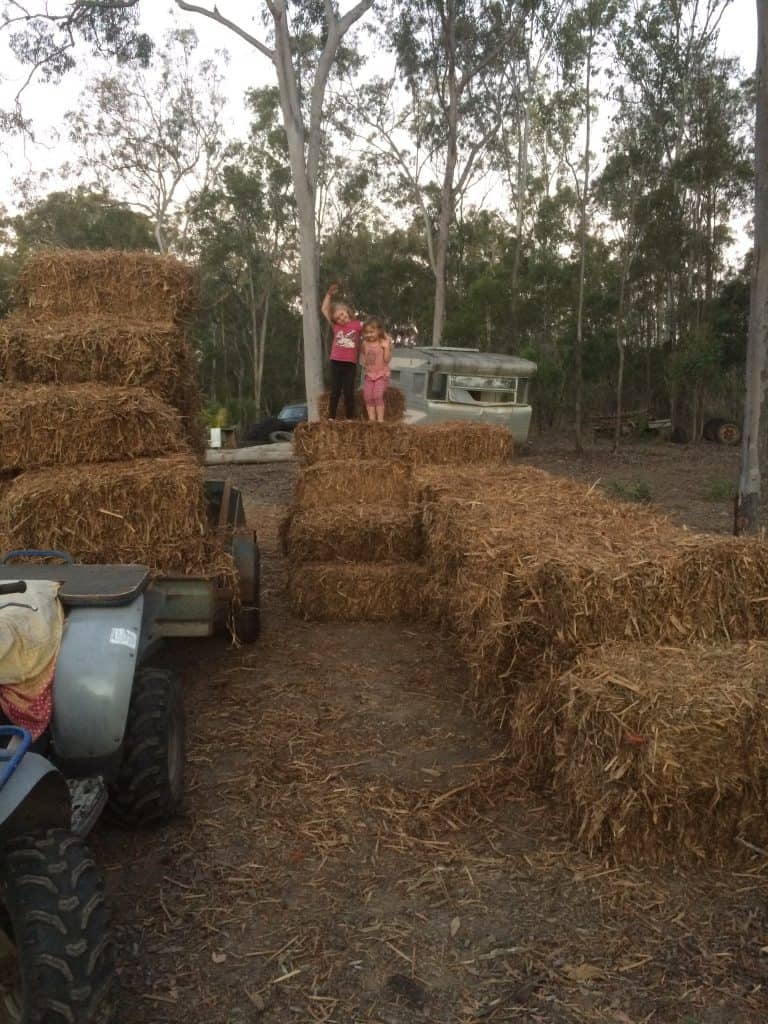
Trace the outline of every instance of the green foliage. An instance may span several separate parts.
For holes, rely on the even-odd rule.
[[[32,249],[46,246],[96,250],[111,248],[130,250],[141,249],[157,250],[157,245],[151,223],[147,217],[130,209],[128,205],[112,198],[104,192],[93,192],[82,186],[71,192],[55,191],[34,203],[22,213],[8,220],[15,239],[15,249],[19,256]]]
[[[708,481],[702,491],[702,495],[705,500],[713,502],[721,502],[733,500],[736,490],[735,481],[730,480],[720,477],[714,477]]]
[[[637,503],[648,503],[652,501],[652,494],[649,485],[644,481],[622,481],[613,479],[606,481],[604,488],[609,496],[625,501]]]

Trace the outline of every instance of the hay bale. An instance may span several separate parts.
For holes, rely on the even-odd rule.
[[[184,320],[196,306],[197,277],[195,269],[173,257],[144,252],[130,252],[113,250],[95,251],[79,251],[62,249],[36,251],[28,257],[14,285],[14,305],[28,316],[48,318],[108,314],[117,318],[152,320],[163,322]]]
[[[376,459],[403,460],[406,456],[409,428],[401,424],[374,423],[362,421],[342,420],[324,420],[299,424],[294,430],[294,453],[301,464],[308,465],[320,462],[354,459]]]
[[[95,464],[30,471],[15,478],[8,488],[0,512],[0,534],[5,534],[14,548],[48,548],[68,551],[77,562],[142,563],[162,574],[216,575],[227,562],[221,544],[208,524],[202,473],[196,460],[191,455],[177,454],[155,459],[137,459],[122,463]]]
[[[293,564],[289,571],[289,595],[294,612],[304,619],[318,621],[352,622],[365,621],[412,621],[421,615],[423,587],[426,580],[426,571],[423,566],[412,563],[304,563]]]
[[[333,505],[361,504],[371,506],[397,504],[404,507],[408,505],[411,497],[411,478],[410,467],[405,463],[389,459],[350,459],[343,460],[330,460],[301,467],[297,483],[296,502],[302,508],[327,508]]]
[[[402,421],[405,410],[405,397],[399,389],[392,387],[387,387],[384,397],[385,409],[384,418],[386,422],[397,422]],[[356,390],[355,396],[354,419],[367,420],[367,411],[364,403],[362,390]],[[318,413],[321,420],[328,420],[330,397],[330,392],[325,391],[318,398]],[[339,416],[344,415],[343,396],[339,401],[337,412]]]
[[[629,638],[652,642],[684,643],[713,639],[746,639],[768,635],[768,611],[762,597],[768,588],[768,552],[759,541],[688,534],[651,510],[610,501],[594,489],[524,467],[510,467],[502,474],[476,484],[487,488],[484,498],[467,490],[459,497],[441,491],[425,508],[426,562],[434,577],[429,592],[471,669],[478,699],[494,715],[511,723],[517,747],[534,781],[546,784],[552,768],[554,719],[552,683],[584,649],[612,640]]]
[[[284,553],[297,562],[397,562],[418,560],[422,552],[423,544],[420,513],[415,509],[405,509],[384,505],[373,509],[352,505],[339,505],[331,508],[314,508],[296,511],[292,514],[281,536]]]
[[[383,458],[404,461],[413,465],[442,464],[475,466],[506,463],[511,458],[513,447],[511,435],[505,428],[471,423],[450,423],[422,426],[338,420],[299,424],[294,433],[294,449],[300,462],[307,464],[325,460]]]
[[[202,403],[197,376],[197,360],[183,333],[174,324],[167,322],[132,321],[102,316],[82,316],[52,321],[32,320],[15,314],[0,322],[0,379],[9,384],[37,384],[66,385],[87,383],[144,387],[181,412],[187,435],[197,447],[200,435],[198,420]]]
[[[766,765],[768,761],[768,645],[763,643],[675,648],[612,643],[583,656],[558,684],[561,697],[555,777],[556,790],[574,837],[591,854],[610,854],[614,859],[649,862],[704,860],[722,863],[745,851],[738,837],[764,848],[768,843],[768,818],[766,814]]]
[[[508,463],[512,459],[514,446],[511,433],[504,427],[478,423],[456,421],[411,427],[408,459],[415,465],[468,465],[473,466]]]
[[[60,464],[73,465],[80,463],[117,461],[187,451],[189,446],[184,439],[182,422],[178,412],[144,389],[91,384],[63,385],[25,385],[5,389],[0,414],[0,471],[13,471]]]

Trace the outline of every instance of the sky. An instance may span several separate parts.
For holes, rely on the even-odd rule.
[[[82,87],[82,75],[71,73],[59,85],[36,83],[26,91],[23,103],[25,115],[33,121],[37,142],[7,140],[0,154],[0,203],[11,209],[16,208],[14,180],[27,178],[58,167],[71,155],[62,129],[64,114],[75,107]],[[199,57],[214,56],[217,50],[226,49],[231,57],[225,73],[225,89],[228,99],[228,119],[233,135],[243,134],[246,126],[242,98],[247,88],[274,83],[274,70],[268,59],[224,27],[197,15],[184,13],[166,3],[154,1],[140,4],[142,28],[156,40],[174,26],[195,28],[200,39],[198,50]],[[754,70],[756,55],[756,0],[734,0],[723,16],[721,27],[721,49],[726,55],[738,57],[747,71]],[[8,51],[5,37],[0,37],[0,106],[9,106],[26,73],[16,65]],[[242,0],[220,0],[218,7],[223,15],[242,20]],[[263,36],[256,23],[243,25],[257,37]],[[54,175],[42,192],[60,185]],[[87,61],[83,61],[83,72],[89,70]],[[344,11],[351,4],[342,2],[341,6]]]

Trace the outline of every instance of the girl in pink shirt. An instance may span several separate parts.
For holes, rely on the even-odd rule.
[[[335,419],[340,396],[343,392],[345,413],[348,419],[354,419],[354,397],[362,323],[353,317],[351,309],[347,304],[333,299],[339,288],[338,284],[331,284],[322,302],[321,311],[332,327],[333,339],[330,356],[331,370],[331,384],[329,410],[329,419]]]
[[[385,331],[383,323],[375,318],[370,318],[363,324],[361,334],[361,359],[364,369],[363,397],[369,420],[380,422],[384,420],[385,405],[384,396],[389,383],[390,371],[389,365],[392,352],[392,339]]]

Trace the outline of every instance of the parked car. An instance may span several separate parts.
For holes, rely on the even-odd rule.
[[[292,403],[283,407],[276,417],[267,417],[249,427],[245,440],[245,446],[251,446],[289,440],[295,428],[299,423],[306,422],[308,418],[307,403]]]

